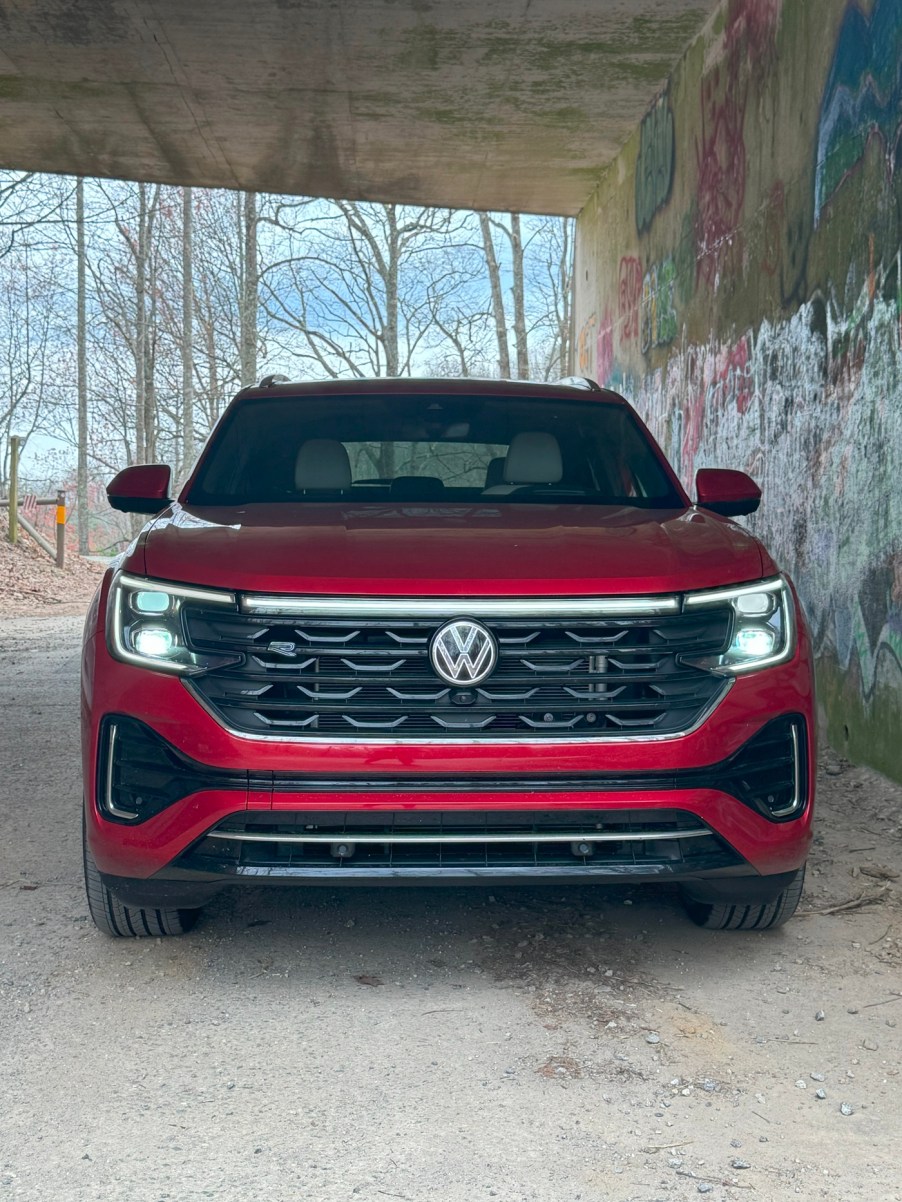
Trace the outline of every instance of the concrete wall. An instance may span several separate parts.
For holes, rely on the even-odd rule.
[[[902,780],[902,78],[902,0],[725,0],[607,174],[578,220],[576,295],[579,371],[611,384],[635,402],[688,485],[699,466],[733,466],[749,471],[765,489],[762,510],[750,523],[799,583],[818,648],[820,697],[832,742],[841,750]]]

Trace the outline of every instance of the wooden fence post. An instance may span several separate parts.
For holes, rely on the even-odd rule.
[[[56,506],[56,566],[62,569],[65,564],[66,509],[66,492],[60,489],[57,493]]]
[[[18,470],[20,447],[20,437],[13,435],[10,439],[10,467],[9,490],[9,508],[8,537],[10,543],[16,546],[18,531]]]

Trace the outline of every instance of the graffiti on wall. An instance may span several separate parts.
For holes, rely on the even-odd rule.
[[[888,267],[877,267],[873,296],[868,277],[847,308],[836,298],[813,297],[786,320],[762,323],[734,340],[686,346],[670,357],[666,367],[646,376],[634,399],[653,430],[670,432],[667,450],[687,481],[703,466],[729,466],[749,471],[762,486],[766,503],[752,524],[782,563],[792,567],[813,623],[819,651],[830,650],[846,670],[855,656],[865,699],[891,671],[902,685],[902,488],[902,406],[888,401],[902,389],[902,304],[897,283],[902,251]],[[866,497],[876,522],[863,522],[859,504]]]
[[[579,375],[590,376],[593,371],[593,359],[595,336],[597,321],[597,315],[593,313],[580,328],[577,339],[577,363]]]
[[[621,341],[625,344],[639,338],[639,311],[642,294],[643,273],[640,259],[633,256],[624,256],[620,259],[618,281],[618,312]]]
[[[775,276],[782,262],[782,246],[786,215],[785,202],[785,188],[783,180],[777,180],[771,185],[765,205],[761,256],[760,261],[761,268],[768,276]]]
[[[648,230],[657,211],[665,205],[669,199],[674,178],[675,156],[674,121],[669,94],[665,92],[659,97],[643,119],[640,128],[640,143],[635,178],[635,216],[637,229],[641,234]]]
[[[760,79],[773,67],[776,57],[776,36],[783,0],[732,0],[727,10],[724,59],[702,80],[700,133],[696,140],[697,196],[696,235],[697,279],[713,289],[721,272],[736,274],[740,269],[743,250],[741,225],[746,189],[747,158],[744,133],[750,79]]]
[[[822,695],[834,735],[848,722],[859,734],[847,745],[878,768],[902,777],[902,493],[902,89],[902,0],[721,0],[722,22],[711,23],[702,54],[688,56],[669,89],[680,173],[666,194],[666,218],[655,205],[660,192],[642,185],[624,170],[608,173],[592,211],[602,215],[610,245],[634,245],[633,253],[614,252],[589,306],[606,318],[591,327],[590,345],[607,378],[635,402],[688,484],[698,466],[746,469],[763,485],[765,504],[748,522],[796,579],[811,619],[825,687]],[[614,314],[614,339],[604,322]]]
[[[771,68],[776,60],[776,33],[779,25],[783,4],[782,0],[731,0],[727,10],[725,30],[725,43],[728,59],[739,55],[749,65],[759,71]]]
[[[652,348],[668,345],[677,335],[677,318],[674,306],[674,296],[676,273],[673,259],[669,257],[661,262],[650,266],[643,277],[640,310],[641,336],[641,348],[644,353]]]
[[[614,323],[610,310],[606,309],[599,324],[596,342],[596,354],[595,377],[602,385],[606,384],[611,374],[614,360]]]
[[[817,225],[828,201],[860,163],[870,140],[877,138],[882,144],[890,176],[899,164],[902,153],[902,0],[877,0],[869,17],[856,3],[849,4],[843,17],[824,92],[818,128],[814,205],[814,218]]]
[[[719,271],[732,267],[730,260],[737,240],[745,196],[746,162],[744,131],[746,101],[743,88],[735,87],[730,80],[722,89],[720,73],[716,71],[702,85],[701,133],[696,143],[698,209],[696,230],[698,278],[713,288]]]

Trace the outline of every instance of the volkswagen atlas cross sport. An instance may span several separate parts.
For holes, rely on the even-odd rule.
[[[676,882],[692,919],[707,928],[759,929],[777,926],[793,913],[801,893],[813,805],[814,715],[810,642],[792,583],[735,517],[757,508],[760,490],[740,471],[700,469],[691,501],[647,430],[623,397],[592,385],[399,379],[295,384],[269,379],[234,398],[177,498],[170,499],[170,469],[157,465],[126,468],[108,487],[113,507],[152,518],[106,574],[88,615],[83,660],[84,861],[90,910],[98,926],[116,936],[180,934],[216,892],[229,884]]]

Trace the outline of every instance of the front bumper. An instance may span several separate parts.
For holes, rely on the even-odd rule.
[[[701,727],[679,737],[496,743],[428,743],[424,741],[255,739],[228,731],[200,704],[182,680],[112,660],[101,637],[90,635],[84,647],[82,710],[87,840],[102,876],[117,895],[136,904],[190,904],[188,894],[201,900],[227,883],[538,880],[682,880],[699,893],[702,882],[742,882],[744,889],[771,891],[804,864],[811,838],[813,779],[808,767],[816,762],[810,650],[802,627],[797,654],[790,662],[738,678]],[[513,815],[585,817],[590,832],[611,823],[656,822],[665,813],[704,827],[710,834],[688,840],[648,839],[652,851],[639,853],[640,840],[614,841],[588,858],[567,855],[473,862],[418,863],[409,858],[330,857],[328,861],[286,852],[290,839],[210,840],[215,827],[249,821],[279,835],[311,824],[345,839],[347,822],[387,823],[409,814],[469,816],[473,821],[503,826]],[[180,782],[176,797],[142,821],[116,815],[103,800],[109,786],[109,729],[116,720],[139,720],[171,754]],[[796,811],[781,820],[742,797],[735,765],[748,767],[742,752],[779,718],[793,723],[804,797]],[[703,862],[697,852],[717,850]]]

